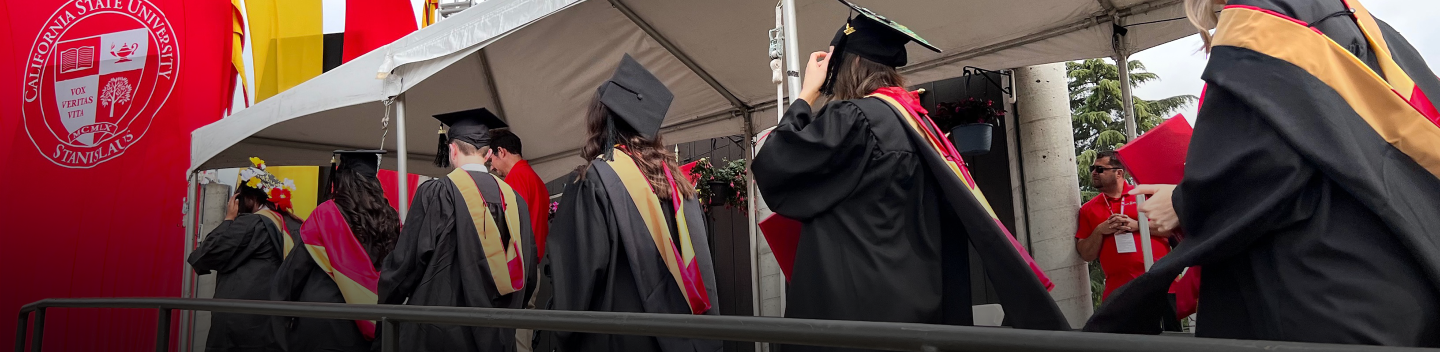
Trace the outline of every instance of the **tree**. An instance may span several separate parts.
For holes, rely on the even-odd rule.
[[[1082,200],[1092,199],[1100,192],[1090,185],[1090,168],[1099,150],[1112,150],[1126,143],[1123,106],[1118,66],[1103,59],[1090,59],[1066,63],[1070,103],[1074,133],[1076,159]],[[1134,113],[1137,118],[1137,133],[1142,134],[1158,125],[1174,112],[1198,100],[1194,95],[1179,95],[1156,100],[1148,100],[1132,96]],[[1130,72],[1129,83],[1133,89],[1143,83],[1160,80],[1159,75],[1145,71],[1145,66],[1139,60],[1126,62]],[[1089,265],[1093,303],[1098,308],[1104,287],[1104,275],[1097,261],[1092,261]]]
[[[126,103],[131,100],[131,92],[132,88],[126,77],[117,77],[108,81],[99,98],[101,104],[110,108],[109,115],[113,118],[114,109],[116,105]]]
[[[1095,154],[1098,150],[1113,150],[1126,142],[1118,68],[1115,64],[1110,63],[1103,59],[1091,59],[1066,63],[1070,105],[1072,111],[1077,169],[1083,199],[1090,199],[1099,193],[1090,184],[1089,166],[1093,163]],[[1179,95],[1156,100],[1148,100],[1133,96],[1133,110],[1137,118],[1137,133],[1142,134],[1158,125],[1176,111],[1196,101],[1195,95]],[[1130,60],[1128,64],[1130,75],[1129,83],[1132,88],[1161,78],[1156,74],[1145,71],[1145,66],[1139,60]]]

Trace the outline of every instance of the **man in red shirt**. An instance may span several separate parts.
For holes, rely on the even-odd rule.
[[[1134,187],[1125,183],[1123,166],[1112,151],[1099,152],[1091,168],[1091,182],[1101,193],[1083,205],[1079,210],[1076,251],[1086,262],[1098,259],[1106,277],[1102,300],[1112,292],[1145,272],[1138,230],[1138,214],[1135,196],[1125,194]],[[1153,258],[1157,261],[1169,252],[1168,238],[1170,234],[1157,231],[1151,226],[1151,247]]]
[[[486,157],[493,172],[502,177],[525,201],[531,215],[530,219],[537,249],[537,258],[544,258],[546,239],[548,233],[550,198],[544,182],[533,170],[521,154],[521,139],[507,128],[491,130],[491,151]]]

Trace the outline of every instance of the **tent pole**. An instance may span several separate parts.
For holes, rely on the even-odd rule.
[[[395,103],[396,107],[397,151],[397,172],[399,197],[398,201],[399,219],[403,224],[407,216],[408,212],[409,193],[408,186],[408,154],[405,109],[405,97],[402,92],[396,99]]]
[[[755,134],[752,115],[749,111],[743,113],[746,145],[745,146],[747,158],[746,163],[746,183],[747,191],[746,196],[747,208],[748,232],[750,248],[749,252],[750,258],[752,302],[753,315],[760,316],[759,281],[759,254],[757,221],[755,217],[756,207],[754,199],[756,188],[751,167],[755,154]]]
[[[1125,34],[1121,27],[1117,25],[1113,37],[1113,46],[1115,50],[1115,59],[1118,70],[1122,99],[1122,109],[1124,113],[1124,123],[1127,142],[1135,140],[1137,136],[1137,117],[1134,111],[1132,89],[1130,82],[1130,71],[1128,67],[1128,51]],[[1145,213],[1139,211],[1140,241],[1140,247],[1145,271],[1149,271],[1153,264],[1153,257],[1151,245],[1151,236],[1148,218]],[[1139,195],[1137,199],[1137,208],[1145,201],[1144,195]]]
[[[1125,123],[1125,132],[1127,141],[1137,138],[1137,122],[1133,106],[1132,88],[1130,84],[1130,73],[1128,67],[1128,54],[1121,50],[1117,50],[1115,58],[1119,72],[1119,78],[1122,97],[1122,108],[1124,113]]]
[[[786,74],[787,79],[789,96],[793,99],[799,95],[801,87],[801,79],[799,75],[799,71],[801,67],[800,58],[798,51],[798,41],[795,0],[782,0],[784,9],[783,14],[784,27],[783,25],[786,65],[787,69]]]

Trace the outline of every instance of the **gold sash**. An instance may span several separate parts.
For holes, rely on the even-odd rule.
[[[928,145],[940,155],[950,169],[966,186],[966,187],[993,218],[997,216],[990,204],[968,173],[961,170],[957,161],[944,157],[947,155],[945,146],[941,144],[946,142],[943,136],[937,136],[928,129],[920,125],[917,118],[911,115],[909,111],[897,101],[888,96],[880,94],[873,94],[869,96],[879,98],[895,108],[906,122],[929,142]]]
[[[260,215],[274,224],[281,232],[281,237],[283,238],[282,259],[288,256],[294,246],[293,239],[286,226],[281,215],[269,209],[261,209],[254,214]]]
[[[696,266],[694,246],[690,236],[683,208],[677,206],[675,217],[681,243],[678,247],[681,252],[677,257],[675,252],[677,248],[670,235],[670,231],[660,200],[653,191],[649,182],[632,158],[624,152],[614,152],[614,160],[606,161],[620,178],[642,218],[661,257],[687,302],[693,314],[701,314],[709,309],[708,294],[705,290],[703,281]],[[676,188],[671,195],[678,202],[680,195]]]
[[[511,187],[494,176],[490,175],[495,180],[501,191],[504,207],[504,214],[510,235],[510,244],[501,243],[502,238],[498,228],[475,181],[466,170],[456,168],[447,176],[456,186],[465,202],[485,253],[491,276],[500,295],[504,295],[523,289],[525,284],[521,229],[516,195]]]

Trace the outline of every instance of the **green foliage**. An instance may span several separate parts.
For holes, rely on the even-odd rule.
[[[1091,59],[1066,63],[1068,79],[1069,96],[1077,155],[1087,150],[1112,150],[1125,142],[1122,95],[1117,66],[1102,59]],[[1198,99],[1192,95],[1181,95],[1155,100],[1148,100],[1133,96],[1133,109],[1137,119],[1137,131],[1141,133],[1155,127],[1176,111]],[[1131,73],[1129,82],[1132,87],[1160,79],[1157,74],[1146,72],[1143,63],[1133,60],[1128,63]]]
[[[697,176],[696,189],[699,200],[702,204],[706,204],[715,197],[723,197],[723,204],[727,207],[744,207],[746,203],[747,189],[745,180],[746,166],[746,159],[728,160],[722,160],[723,167],[715,167],[707,157],[697,160],[696,165],[690,170],[691,174]],[[710,186],[713,183],[728,184],[734,192],[728,192],[731,194],[716,195]]]
[[[1103,59],[1090,59],[1066,63],[1070,103],[1073,124],[1078,178],[1082,201],[1087,201],[1100,193],[1091,185],[1090,168],[1099,150],[1113,150],[1127,142],[1125,133],[1123,103],[1118,66]],[[1137,133],[1142,134],[1155,127],[1178,110],[1196,101],[1196,97],[1192,95],[1179,95],[1156,100],[1148,100],[1132,96],[1134,113],[1137,118]],[[1157,81],[1161,78],[1154,73],[1146,72],[1144,64],[1139,61],[1132,60],[1127,63],[1130,72],[1129,83],[1132,88],[1147,82]],[[1092,261],[1089,266],[1094,303],[1098,309],[1104,286],[1104,275],[1097,261]]]

